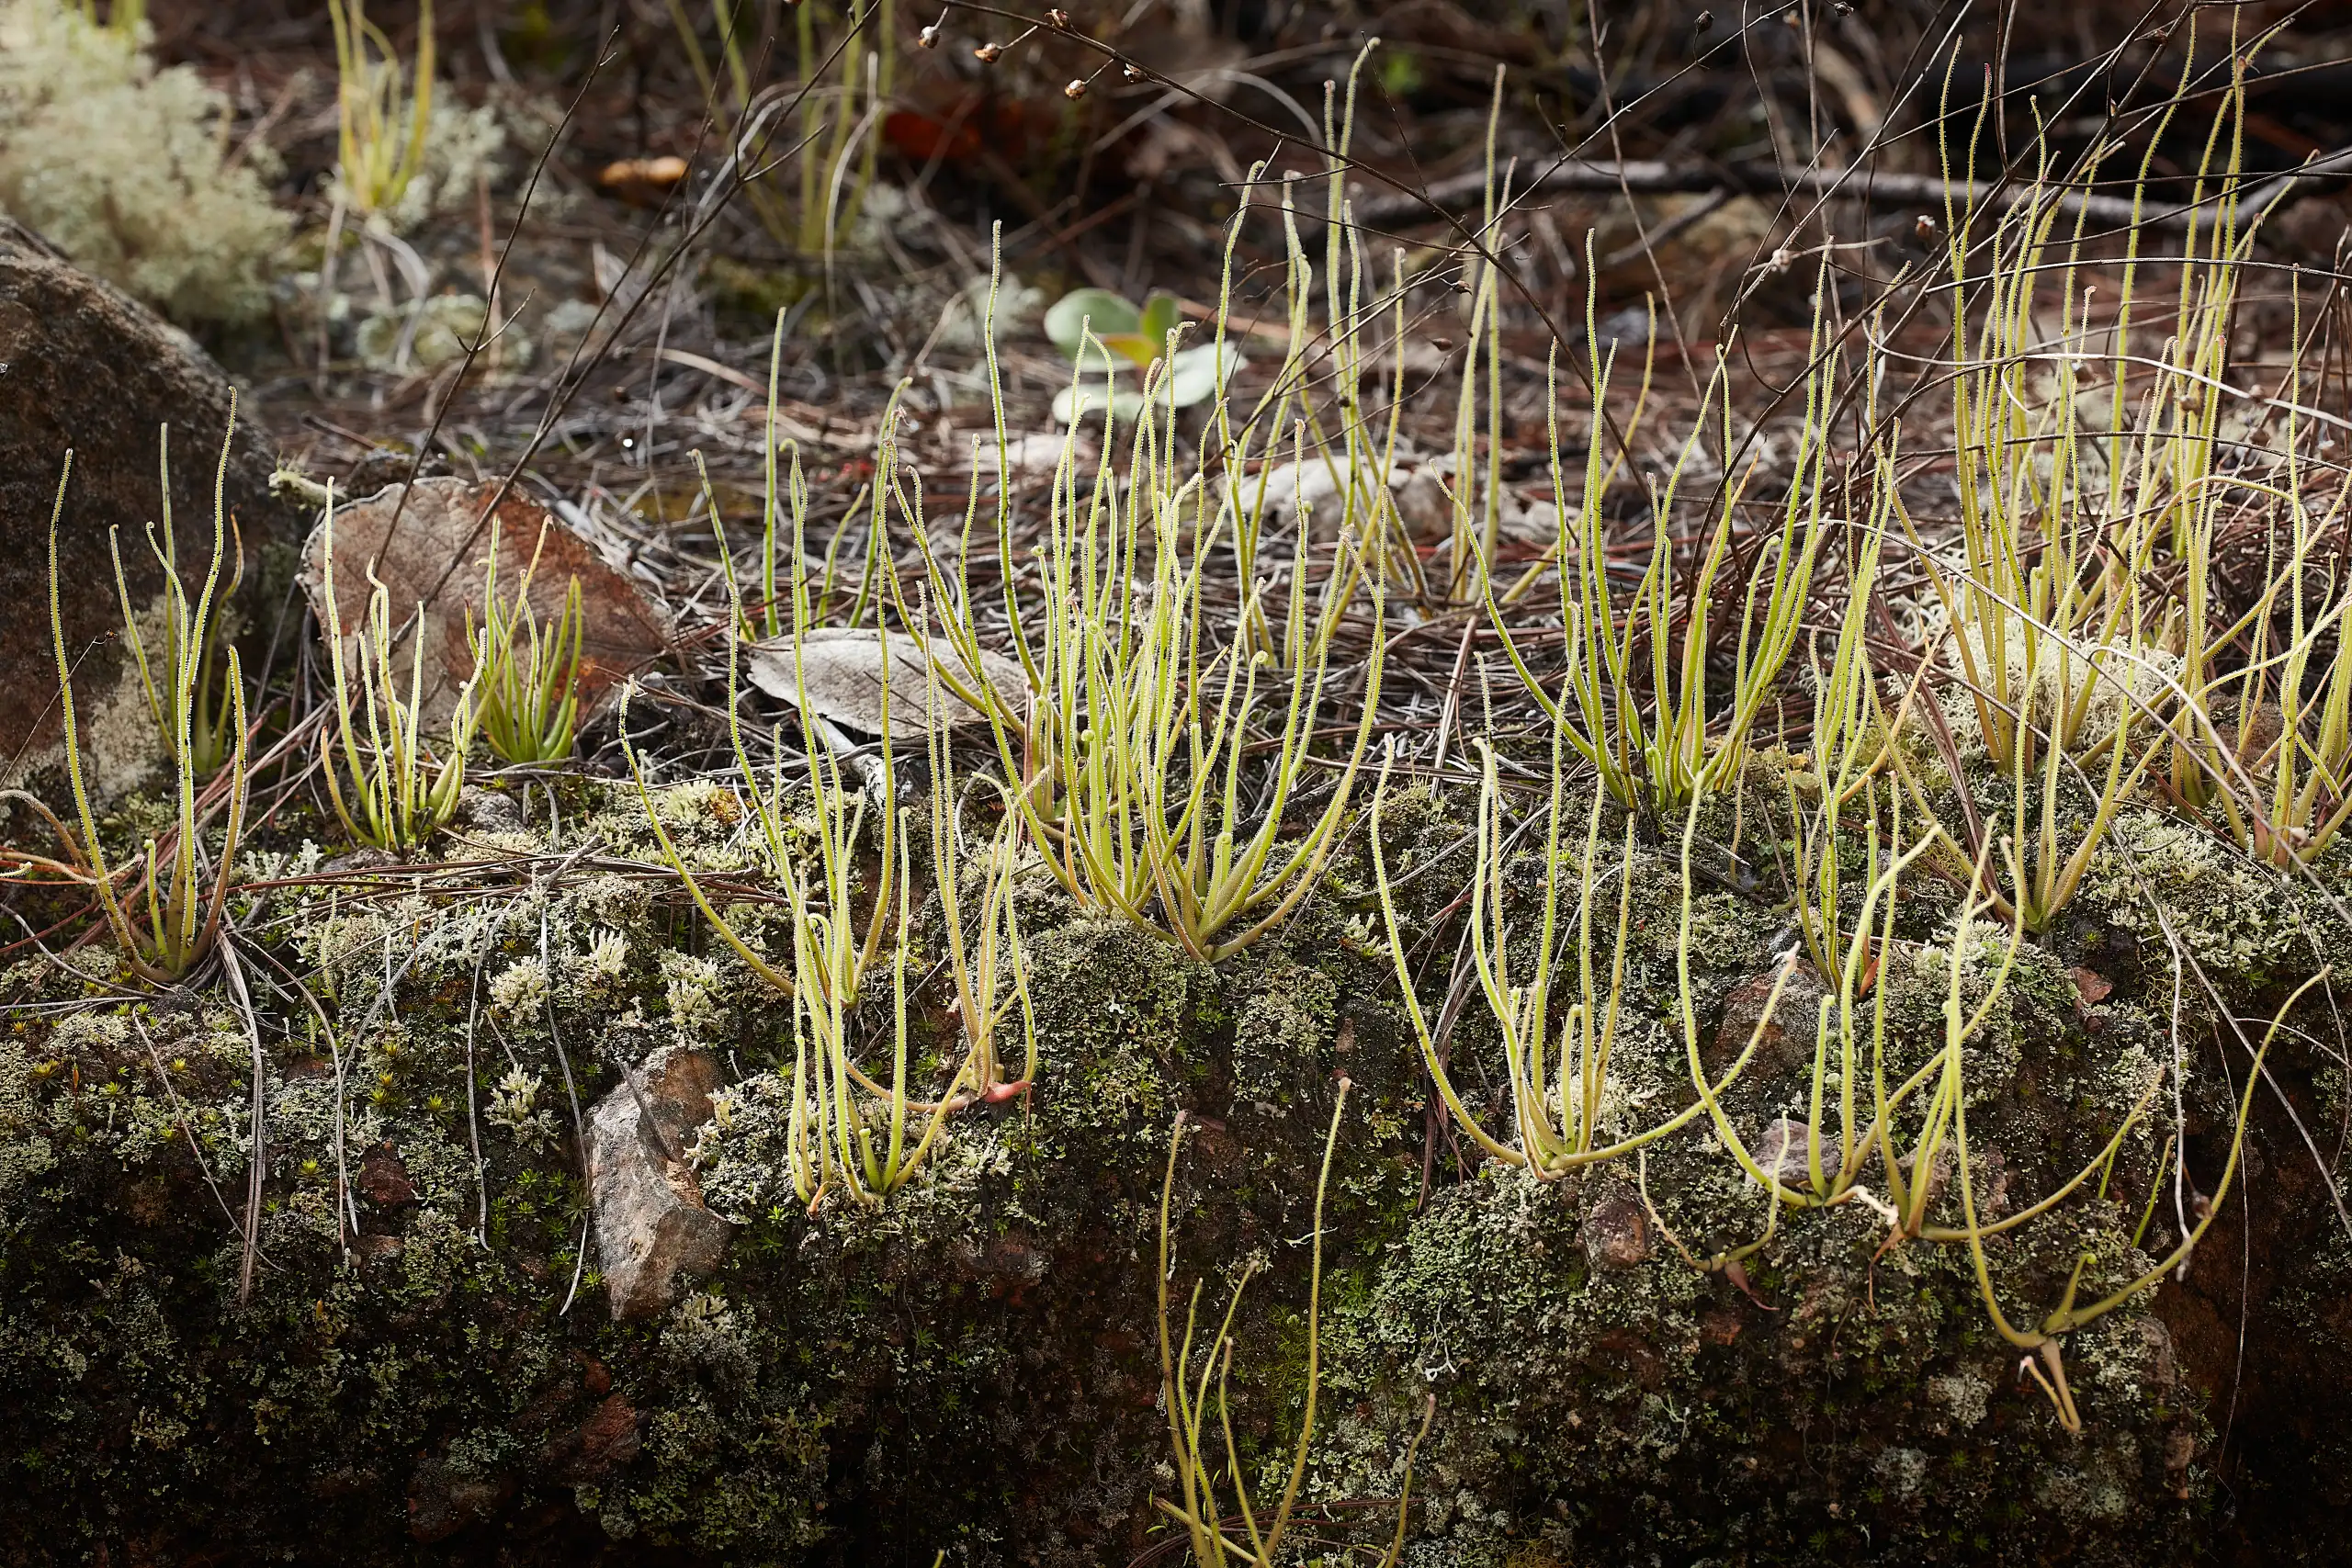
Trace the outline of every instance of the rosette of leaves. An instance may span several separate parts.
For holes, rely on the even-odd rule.
[[[1144,384],[1154,363],[1168,355],[1169,334],[1181,324],[1182,304],[1177,296],[1157,291],[1141,307],[1107,289],[1087,288],[1067,294],[1046,313],[1045,327],[1051,341],[1078,365],[1076,382],[1057,394],[1052,410],[1057,420],[1073,423],[1087,408],[1099,408],[1107,387],[1112,417],[1123,421],[1136,418],[1144,406]],[[1233,344],[1210,343],[1178,349],[1168,360],[1164,382],[1153,386],[1154,400],[1168,399],[1179,409],[1206,400],[1245,363]]]

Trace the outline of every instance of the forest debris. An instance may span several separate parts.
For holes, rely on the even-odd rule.
[[[685,159],[673,155],[618,160],[605,164],[597,176],[599,187],[634,205],[650,205],[658,203],[666,192],[684,178],[689,169]]]
[[[969,685],[972,678],[943,647],[930,657],[941,673],[941,704],[935,713],[931,704],[925,656],[922,645],[909,634],[865,628],[829,627],[807,631],[797,653],[789,637],[754,644],[747,649],[746,674],[762,691],[790,705],[806,705],[811,716],[870,737],[884,734],[884,684],[887,665],[890,732],[905,738],[983,722],[987,716],[948,688],[949,677]],[[981,674],[1000,692],[1011,696],[1026,694],[1023,667],[1010,657],[983,650]]]
[[[1008,479],[1014,481],[1051,475],[1058,470],[1066,446],[1076,472],[1089,475],[1099,461],[1099,447],[1086,433],[1062,433],[1009,434],[1001,452],[992,435],[983,435],[977,444],[975,460],[984,475],[996,470],[1001,482]]]
[[[878,440],[879,427],[874,423],[850,424],[839,421],[831,412],[813,405],[782,398],[771,404],[763,400],[744,409],[740,416],[747,422],[773,426],[780,440],[870,455]],[[675,361],[707,370],[707,363],[697,363],[703,356],[685,361],[673,355],[663,355]]]
[[[468,612],[481,624],[485,571],[495,524],[500,592],[512,601],[536,552],[528,599],[543,627],[557,624],[573,579],[580,584],[584,622],[579,678],[582,719],[666,650],[667,640],[656,612],[630,581],[604,563],[591,546],[536,502],[511,490],[486,518],[500,484],[450,477],[389,487],[373,498],[335,511],[335,605],[325,603],[326,529],[314,529],[303,552],[303,583],[322,628],[333,627],[343,637],[345,668],[357,670],[371,576],[388,588],[396,631],[415,616],[423,646],[422,719],[429,727],[445,723],[474,666],[467,634]],[[412,646],[403,638],[396,655],[404,674]]]

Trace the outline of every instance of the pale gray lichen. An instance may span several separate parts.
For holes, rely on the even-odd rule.
[[[219,131],[229,104],[187,65],[158,69],[146,53],[144,38],[103,26],[61,0],[7,0],[0,6],[0,208],[41,233],[85,268],[181,321],[239,322],[268,309],[267,270],[290,231],[290,219],[274,208],[263,180],[275,161],[266,144],[248,140],[232,158]]]

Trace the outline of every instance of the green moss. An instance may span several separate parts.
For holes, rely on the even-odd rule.
[[[2209,832],[2143,809],[2120,814],[2113,830],[2111,852],[2099,857],[2082,886],[2079,917],[2115,937],[2143,963],[2165,963],[2174,944],[2228,996],[2243,997],[2265,989],[2291,972],[2306,973],[2321,956],[2321,932],[2334,924],[2308,886],[2285,872],[2258,863]]]
[[[108,1551],[297,1556],[325,1534],[353,1563],[483,1557],[778,1562],[856,1558],[1069,1566],[1125,1560],[1148,1546],[1164,1439],[1152,1291],[1159,1184],[1178,1110],[1196,1127],[1176,1168],[1175,1286],[1217,1301],[1247,1261],[1263,1265],[1238,1320],[1233,1395],[1245,1465],[1278,1467],[1305,1402],[1306,1271],[1317,1165],[1342,1074],[1352,1084],[1326,1216],[1322,1394],[1310,1495],[1391,1496],[1429,1395],[1439,1409],[1416,1481],[1414,1562],[1531,1563],[1648,1553],[1668,1561],[2171,1561],[2212,1484],[2190,1459],[2211,1437],[2158,1314],[2181,1297],[2167,1284],[2068,1337],[2065,1359],[2089,1429],[2069,1438],[1988,1323],[1962,1247],[1888,1239],[1867,1204],[1781,1214],[1738,1279],[1686,1264],[1764,1236],[1762,1197],[1700,1124],[1613,1166],[1550,1184],[1477,1158],[1430,1111],[1388,956],[1368,922],[1361,844],[1282,932],[1214,967],[1130,925],[1081,919],[1043,889],[1021,902],[1042,1070],[1030,1093],[962,1112],[922,1177],[879,1206],[802,1205],[788,1180],[790,1060],[781,999],[658,881],[608,870],[450,899],[390,871],[375,888],[276,892],[245,926],[307,972],[339,1031],[320,1037],[289,995],[264,1009],[265,1162],[254,1289],[240,1302],[254,1052],[243,1018],[212,997],[125,1003],[33,964],[15,968],[0,1075],[0,1529],[65,1562]],[[2087,1002],[2073,927],[2024,949],[1966,1056],[1969,1126],[1980,1203],[2010,1213],[2082,1168],[2171,1058],[2168,972],[2109,964],[2115,995]],[[710,1050],[729,1081],[688,1145],[707,1202],[741,1226],[718,1273],[654,1322],[612,1324],[590,1252],[568,1077],[586,1110],[652,1048],[683,1042]],[[2199,904],[2218,873],[2135,813],[2085,886],[2084,919],[2125,931],[2152,865],[2166,918],[2247,997],[2301,973],[2302,904],[2256,867]],[[1688,1104],[1677,844],[1637,848],[1627,999],[1603,1122],[1623,1135]],[[1990,1245],[1995,1288],[2013,1322],[2039,1321],[2086,1251],[2086,1299],[2149,1266],[2131,1244],[2168,1123],[2129,1139],[2104,1185]],[[1690,972],[1702,1053],[1782,945],[1787,918],[1722,854],[1690,905]],[[1385,820],[1429,1011],[1453,985],[1452,904],[1469,868],[1448,801],[1400,793]],[[1940,1044],[1952,898],[1926,878],[1874,979],[1903,1072]],[[660,795],[683,850],[712,869],[758,862],[738,799],[690,784]],[[1811,1004],[1785,1015],[1791,1041],[1725,1100],[1738,1128],[1802,1109],[1810,1062]],[[566,831],[620,863],[652,852],[631,790],[582,784],[565,800]],[[1448,1044],[1464,1094],[1505,1126],[1495,1028],[1474,993]],[[2314,1247],[2278,1301],[2322,1335],[2352,1256]],[[2200,1066],[2184,1098],[2200,1175],[2232,1102]],[[1600,1208],[1639,1216],[1648,1257],[1628,1263],[1587,1235]],[[1980,929],[1960,953],[1963,1000],[1985,996],[2003,947]],[[785,951],[773,905],[737,910],[749,939]],[[1519,917],[1540,897],[1540,854],[1513,885]],[[299,838],[255,853],[315,867]],[[1957,1222],[1949,1175],[1929,1218]]]

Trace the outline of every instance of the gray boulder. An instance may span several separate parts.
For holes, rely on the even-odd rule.
[[[10,607],[0,618],[0,787],[17,784],[61,759],[62,725],[50,620],[47,537],[66,453],[74,452],[73,474],[59,527],[59,601],[94,789],[107,795],[136,784],[153,761],[158,743],[122,649],[122,617],[108,547],[117,527],[132,608],[145,613],[161,595],[164,573],[146,545],[146,525],[160,521],[159,432],[169,427],[171,508],[184,576],[199,584],[210,560],[215,481],[232,403],[230,379],[190,337],[112,286],[79,271],[31,231],[0,217],[0,604]],[[264,547],[292,542],[300,518],[270,494],[271,445],[248,411],[240,411],[222,494],[244,541],[246,600],[257,600]]]

